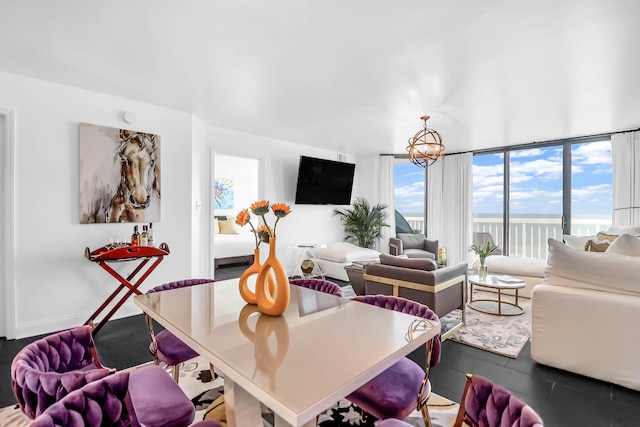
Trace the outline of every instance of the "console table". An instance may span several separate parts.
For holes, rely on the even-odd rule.
[[[132,294],[141,295],[139,287],[170,251],[167,243],[162,243],[157,247],[121,245],[108,245],[92,251],[87,247],[84,252],[85,258],[101,267],[118,281],[119,285],[113,293],[107,297],[94,313],[87,320],[84,324],[93,326],[93,334],[95,335]],[[130,262],[139,261],[133,271],[125,278],[117,272],[108,264],[118,262]],[[95,324],[95,320],[122,291],[125,291],[124,295],[120,298],[102,320]],[[141,276],[132,284],[133,279],[142,272]],[[154,260],[147,268],[143,270],[152,259]]]

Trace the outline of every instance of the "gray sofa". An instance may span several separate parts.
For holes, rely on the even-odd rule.
[[[366,265],[364,277],[366,294],[381,294],[398,296],[422,303],[428,306],[440,317],[445,315],[456,309],[462,309],[462,322],[442,335],[444,340],[464,325],[465,319],[466,288],[467,278],[467,263],[463,262],[454,265],[438,268],[432,259],[408,259],[385,254],[380,254],[380,263],[370,263]]]

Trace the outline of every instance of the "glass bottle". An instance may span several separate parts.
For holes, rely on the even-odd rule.
[[[139,246],[140,240],[140,235],[138,231],[138,227],[136,224],[134,227],[134,231],[131,237],[131,246]]]
[[[142,233],[140,235],[140,246],[148,246],[148,229],[147,225],[143,225]]]
[[[150,222],[149,227],[147,232],[148,234],[148,246],[153,247],[155,246],[155,239],[154,235],[153,224],[151,223]]]

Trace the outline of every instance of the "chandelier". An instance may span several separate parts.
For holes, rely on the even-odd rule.
[[[424,116],[420,119],[424,121],[423,129],[417,132],[413,137],[409,139],[409,144],[407,148],[411,162],[418,166],[427,167],[433,164],[439,157],[443,156],[445,147],[442,143],[442,136],[436,131],[427,127],[426,123],[430,116]]]

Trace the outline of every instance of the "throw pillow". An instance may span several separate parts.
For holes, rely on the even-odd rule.
[[[611,226],[605,233],[613,235],[629,234],[634,235],[640,235],[640,226]]]
[[[584,250],[590,252],[605,252],[608,248],[611,242],[607,240],[599,241],[592,240],[588,240],[587,244],[585,245]]]
[[[606,250],[607,253],[637,257],[640,257],[640,240],[638,237],[628,234],[622,234],[616,239],[612,242]]]
[[[577,251],[568,247],[559,241],[549,238],[549,253],[545,270],[545,277],[541,282],[545,284],[595,290],[614,291],[620,293],[639,295],[640,291],[637,278],[640,277],[640,262],[634,258],[605,252],[601,253]]]
[[[383,264],[407,268],[418,269],[428,271],[437,270],[437,265],[435,261],[431,259],[427,258],[404,258],[386,254],[380,254],[380,263]]]
[[[213,227],[213,234],[220,234],[220,226],[218,218],[214,218]]]
[[[581,236],[563,235],[563,240],[566,245],[574,249],[584,250],[587,243],[589,239],[595,240],[597,236]]]
[[[219,221],[220,229],[220,233],[223,234],[239,234],[236,228],[234,219],[227,219],[229,220]]]
[[[598,232],[597,235],[597,240],[600,242],[607,241],[612,242],[619,236],[617,235],[604,233],[602,232]]]

